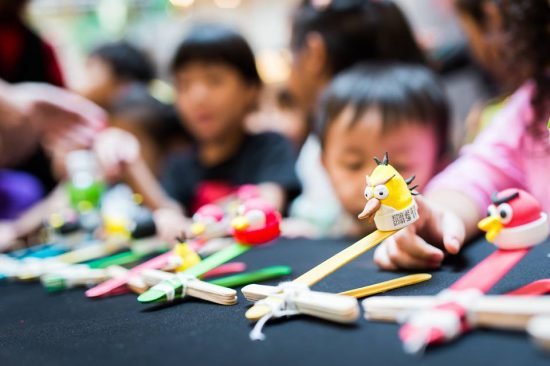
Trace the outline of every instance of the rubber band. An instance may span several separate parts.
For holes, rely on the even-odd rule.
[[[301,295],[305,292],[309,292],[309,287],[305,285],[293,282],[285,282],[278,285],[273,293],[268,297],[257,302],[256,305],[263,305],[269,307],[270,311],[265,315],[256,323],[249,336],[252,341],[259,340],[265,340],[265,336],[262,331],[263,328],[268,321],[273,318],[278,318],[291,316],[299,314],[295,301],[297,297]],[[276,299],[281,301],[272,301]]]

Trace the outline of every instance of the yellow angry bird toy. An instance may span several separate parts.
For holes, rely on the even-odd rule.
[[[414,176],[406,180],[400,175],[398,171],[389,164],[388,154],[386,152],[382,161],[375,157],[374,159],[377,164],[371,175],[366,175],[366,187],[364,192],[367,202],[364,209],[358,216],[359,219],[371,219],[374,215],[374,221],[378,230],[383,231],[390,231],[400,229],[416,221],[418,218],[417,206],[413,196],[418,194],[415,190],[417,186],[411,187],[407,186],[414,180]]]
[[[174,270],[177,272],[181,272],[186,270],[199,263],[201,260],[200,256],[181,238],[177,238],[178,242],[174,248],[173,251],[176,257],[181,261],[179,266]]]

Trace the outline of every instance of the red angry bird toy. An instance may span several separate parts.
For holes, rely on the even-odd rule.
[[[281,215],[272,205],[261,199],[256,198],[249,200],[241,205],[238,210],[238,216],[233,219],[232,224],[232,234],[236,241],[243,244],[262,244],[273,240],[280,236]]]
[[[534,197],[522,190],[518,189],[508,189],[494,194],[491,198],[492,202],[488,210],[488,217],[480,221],[478,225],[480,229],[486,232],[486,239],[500,249],[508,250],[525,248],[533,246],[545,240],[548,236],[549,230],[547,214],[541,211],[541,207]]]
[[[193,222],[191,226],[191,236],[195,237],[207,238],[220,237],[228,234],[229,229],[228,220],[224,220],[225,216],[223,209],[216,205],[212,204],[207,204],[198,209],[192,218]]]

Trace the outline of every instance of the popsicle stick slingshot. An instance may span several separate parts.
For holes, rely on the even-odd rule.
[[[270,286],[253,284],[244,287],[241,291],[248,301],[255,302],[270,298],[272,308],[286,316],[300,314],[307,315],[330,321],[341,323],[352,323],[357,319],[358,315],[357,299],[390,290],[423,282],[432,278],[430,274],[415,274],[343,292],[338,294],[310,291],[308,287],[288,283],[277,286]],[[268,319],[264,316],[250,334],[252,340],[264,339],[261,329]]]
[[[232,234],[237,243],[230,246],[208,257],[196,265],[169,280],[159,283],[138,297],[138,301],[142,303],[168,302],[190,295],[187,291],[189,285],[194,286],[201,282],[198,278],[207,272],[246,252],[255,246],[262,245],[272,241],[280,235],[281,216],[271,205],[260,199],[252,199],[242,204],[239,209],[238,216],[233,219],[232,226]],[[212,284],[208,288],[214,291],[222,289],[215,289]],[[227,293],[236,291],[227,289]],[[236,302],[236,292],[234,296]]]
[[[240,273],[214,279],[206,281],[216,285],[231,288],[246,285],[255,282],[261,282],[291,274],[291,268],[287,266],[271,266],[255,271]],[[156,285],[163,281],[167,281],[172,279],[177,275],[159,270],[150,269],[142,272],[139,278],[132,279],[129,284],[133,291],[141,294],[146,291],[151,287]],[[219,267],[207,273],[201,278],[205,280],[213,273],[217,276],[230,273],[227,271],[221,273],[217,270],[227,266],[234,267],[233,265],[238,263],[229,263]]]
[[[458,337],[476,325],[472,320],[470,308],[476,304],[479,298],[497,283],[529,252],[530,248],[545,240],[548,236],[549,232],[548,222],[546,213],[542,212],[539,204],[531,195],[524,191],[516,189],[509,189],[493,195],[488,217],[479,222],[479,228],[487,232],[486,237],[488,241],[496,245],[498,249],[479,263],[449,288],[433,299],[433,305],[418,311],[412,312],[405,318],[406,322],[401,329],[399,334],[406,352],[415,353],[423,350],[426,346],[446,342]],[[517,291],[525,293],[539,291],[539,286],[535,284]]]
[[[337,302],[340,295],[328,294],[325,299],[317,292],[310,291],[309,287],[315,284],[324,278],[374,247],[401,229],[415,222],[418,218],[417,206],[412,195],[418,194],[413,190],[417,187],[408,188],[408,185],[413,181],[414,177],[406,180],[390,165],[387,152],[382,161],[375,158],[377,165],[370,176],[366,177],[365,197],[367,201],[364,209],[359,215],[359,219],[374,219],[377,230],[312,269],[294,280],[290,284],[286,283],[276,289],[276,293],[263,298],[259,301],[246,312],[246,318],[252,321],[259,321],[259,325],[255,327],[251,335],[251,339],[263,339],[260,328],[272,317],[297,314],[299,310],[296,303],[309,296],[317,298],[325,307],[317,309],[322,313],[328,310],[341,311],[340,315],[332,318],[347,322],[356,320],[359,313],[357,301],[350,298],[341,300],[341,309],[330,308],[330,304],[322,300]],[[355,311],[350,311],[351,307],[355,307]],[[330,317],[323,317],[330,321]]]

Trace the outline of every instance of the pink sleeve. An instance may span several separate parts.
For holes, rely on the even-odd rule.
[[[528,84],[518,90],[510,99],[504,108],[496,115],[491,123],[478,137],[473,144],[466,146],[461,150],[460,157],[430,182],[425,192],[443,189],[459,191],[470,197],[477,203],[480,214],[484,215],[490,202],[490,197],[493,192],[512,187],[525,189],[524,157],[521,152],[524,138],[526,124],[531,115],[530,100],[532,85]]]

